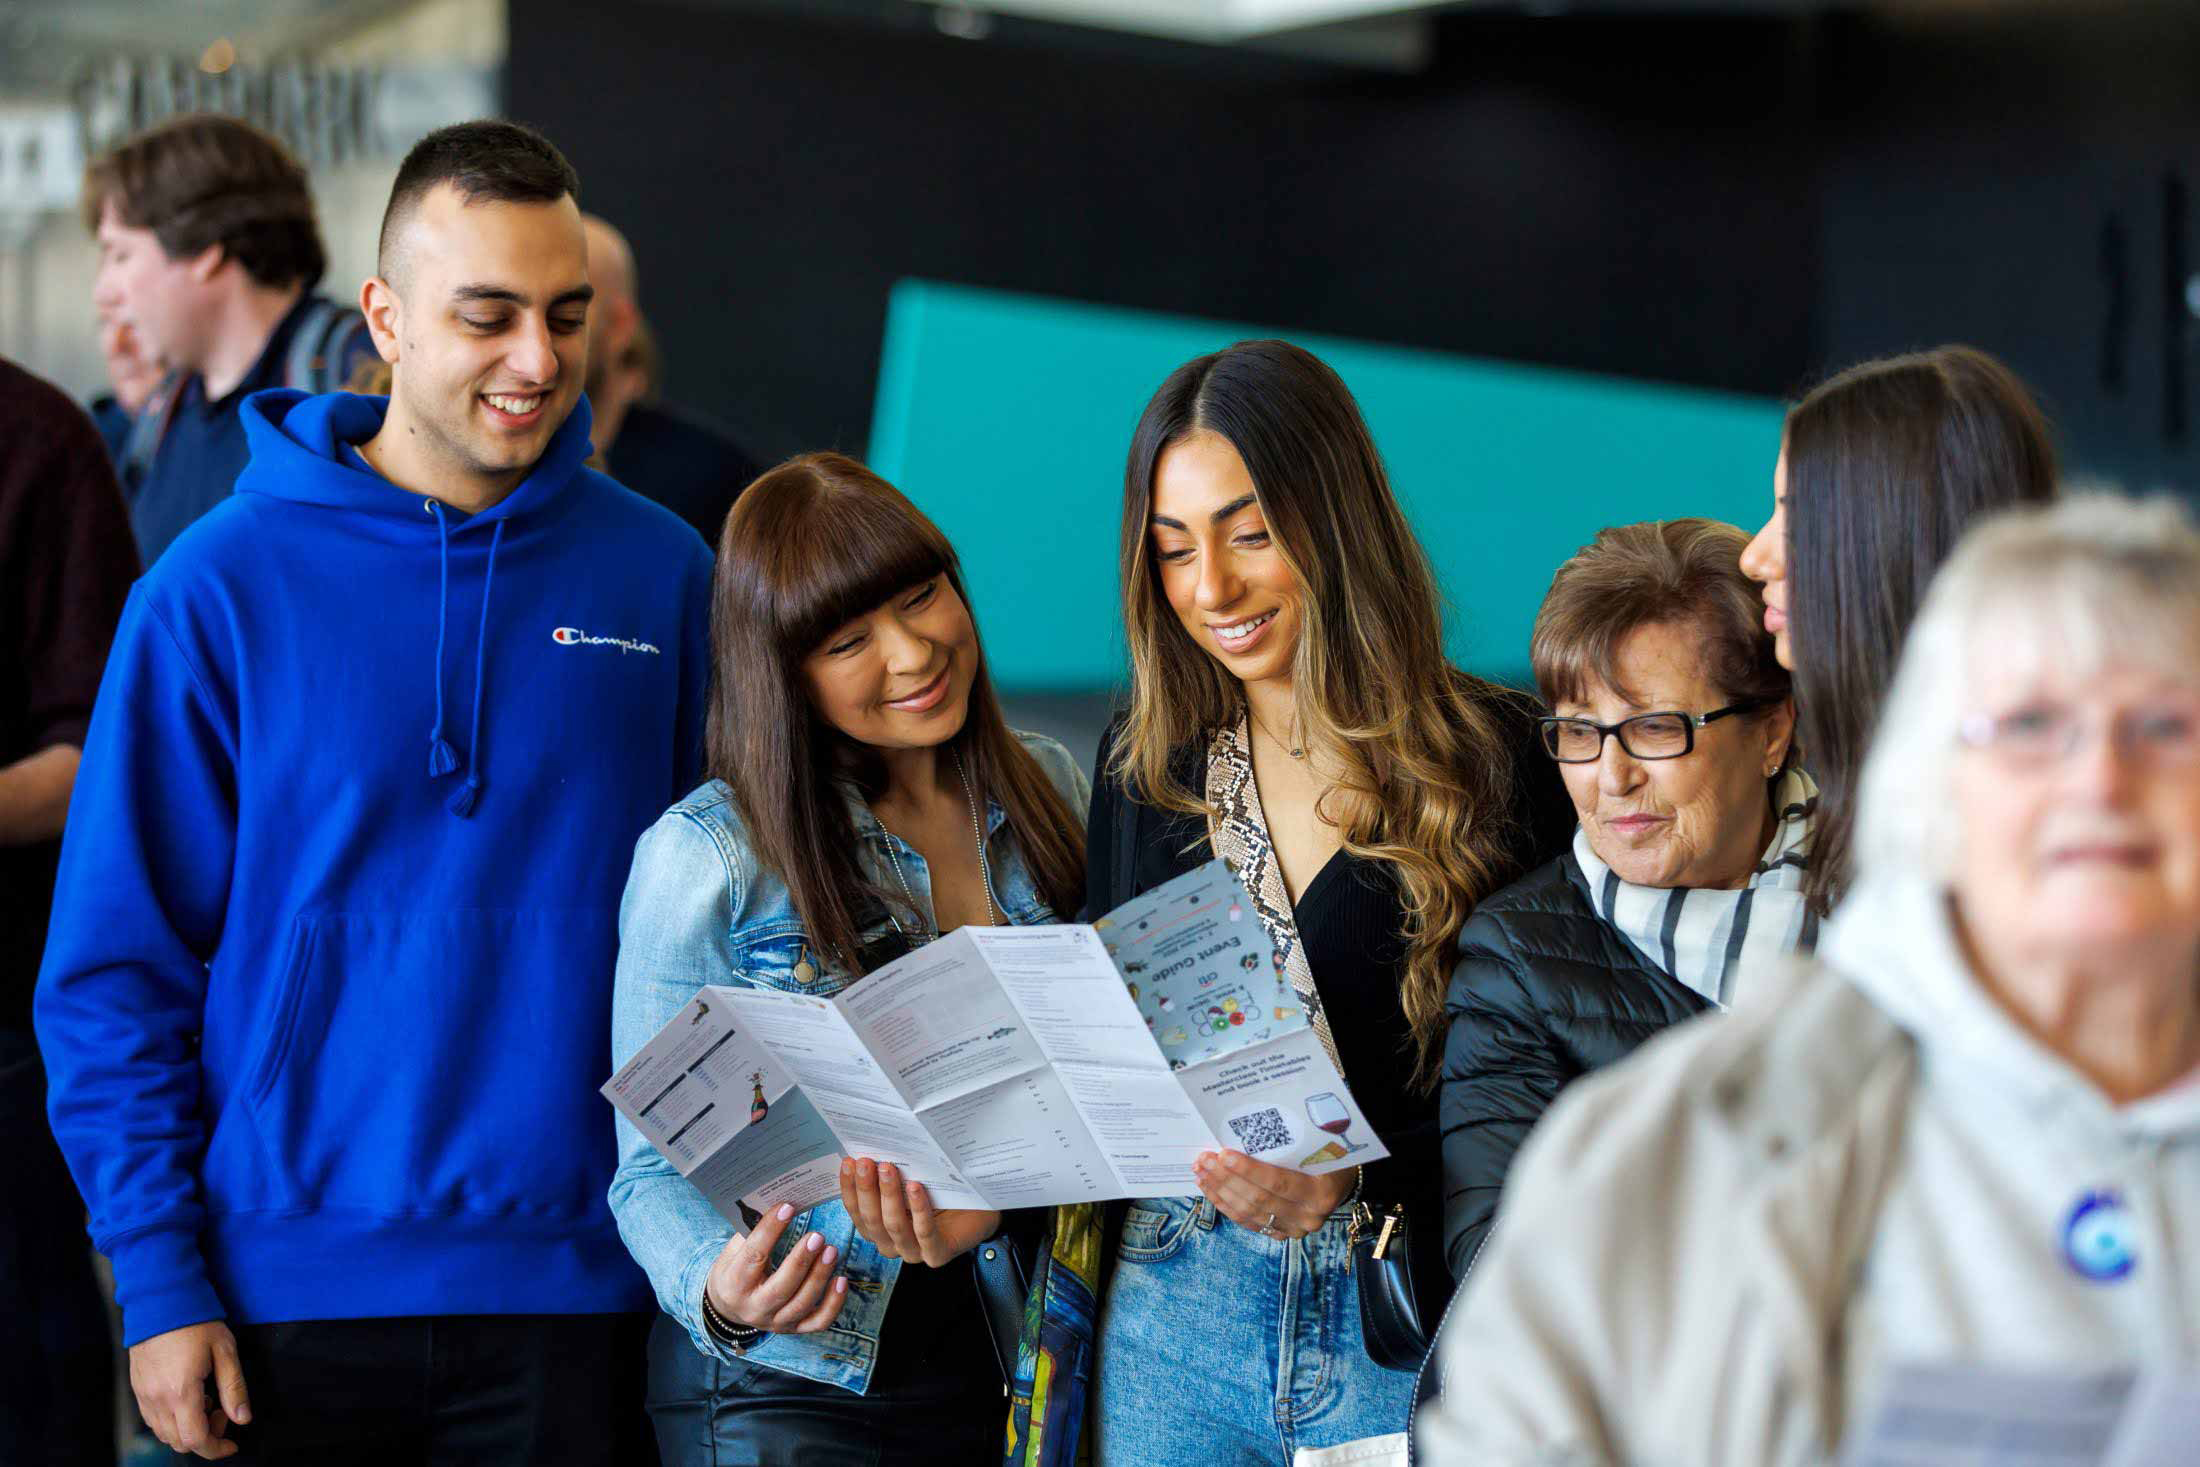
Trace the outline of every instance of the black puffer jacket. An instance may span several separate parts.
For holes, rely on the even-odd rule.
[[[1712,1005],[1656,967],[1594,910],[1584,873],[1569,851],[1481,902],[1460,934],[1460,958],[1447,994],[1448,1029],[1439,1111],[1443,1167],[1446,1258],[1454,1279],[1463,1276],[1493,1219],[1506,1173],[1527,1134],[1563,1087],[1583,1074],[1623,1058],[1657,1032]]]

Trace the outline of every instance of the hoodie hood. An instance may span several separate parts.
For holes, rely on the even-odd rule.
[[[435,528],[421,512],[421,498],[346,460],[341,446],[363,443],[380,432],[390,404],[388,398],[339,393],[311,396],[294,388],[261,390],[246,399],[241,414],[251,457],[236,485],[236,492],[384,517],[418,528],[423,539],[435,539]],[[483,527],[543,510],[571,487],[591,451],[592,411],[584,394],[548,442],[543,455],[524,480],[497,504],[450,526],[451,533],[491,533]]]
[[[413,536],[439,557],[437,631],[432,664],[435,716],[426,736],[426,777],[434,782],[461,775],[445,801],[453,817],[469,818],[483,793],[483,716],[496,565],[507,526],[554,503],[576,483],[590,450],[591,411],[584,395],[552,436],[536,466],[510,494],[478,514],[462,517],[438,500],[405,491],[345,458],[341,448],[369,440],[383,428],[390,400],[346,393],[311,396],[295,389],[272,389],[249,396],[241,414],[251,454],[236,491],[372,517],[379,528],[402,541]],[[480,613],[472,648],[474,699],[463,751],[453,740],[446,707],[447,654],[451,641],[451,554],[453,541],[470,535],[490,540],[481,575]]]
[[[1946,889],[1933,882],[1881,878],[1861,883],[1847,895],[1825,928],[1818,954],[1915,1040],[1929,1070],[1968,1078],[1955,1083],[1986,1083],[2008,1090],[2040,1110],[2081,1107],[2121,1131],[2161,1136],[2200,1132],[2200,1075],[2144,1100],[2119,1108],[2073,1065],[2024,1030],[1982,986],[1959,943]]]

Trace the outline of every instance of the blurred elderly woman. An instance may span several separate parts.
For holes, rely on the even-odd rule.
[[[1738,566],[1749,536],[1732,526],[1701,518],[1607,528],[1558,570],[1533,628],[1530,659],[1540,693],[1554,716],[1542,720],[1543,747],[1558,767],[1580,820],[1570,851],[1480,903],[1459,937],[1460,957],[1447,993],[1448,1029],[1440,1106],[1446,1195],[1446,1256],[1454,1277],[1463,1275],[1486,1234],[1515,1151],[1561,1089],[1579,1076],[1617,1061],[1667,1025],[1728,1003],[1737,976],[1805,941],[1815,928],[1802,900],[1813,788],[1788,760],[1795,715],[1754,585]]]
[[[1877,1420],[1889,1386],[1919,1364],[2077,1377],[2200,1358],[2200,535],[2174,506],[2085,498],[1987,521],[1963,542],[1926,597],[1891,687],[1860,787],[1854,885],[1827,926],[1816,960],[1747,978],[1741,1011],[1716,1025],[1689,1025],[1569,1092],[1524,1150],[1496,1227],[1440,1342],[1448,1392],[1421,1424],[1432,1462],[1778,1464],[1825,1461]]]

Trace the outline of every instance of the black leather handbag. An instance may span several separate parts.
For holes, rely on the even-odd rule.
[[[1011,1213],[1001,1233],[980,1243],[971,1255],[976,1291],[1006,1389],[1015,1374],[1021,1332],[1039,1239],[1033,1237],[1033,1218]]]
[[[1408,1227],[1404,1203],[1394,1203],[1379,1211],[1376,1205],[1364,1200],[1354,1205],[1347,1235],[1359,1302],[1363,1339],[1371,1361],[1391,1370],[1418,1372],[1428,1351],[1410,1267]]]

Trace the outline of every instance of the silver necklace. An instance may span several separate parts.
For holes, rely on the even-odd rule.
[[[1259,718],[1248,711],[1252,725],[1295,760],[1304,760],[1305,754],[1303,746],[1296,747],[1277,738],[1262,722]]]
[[[1005,925],[993,899],[988,856],[985,849],[983,829],[973,792],[958,752],[951,750],[951,756],[964,791],[971,820],[981,874],[981,881],[990,925]],[[913,914],[921,911],[906,877],[898,851],[889,848],[895,873]],[[937,914],[935,906],[934,929],[924,940],[928,941],[938,937]],[[898,931],[900,927],[898,919],[894,919]]]

